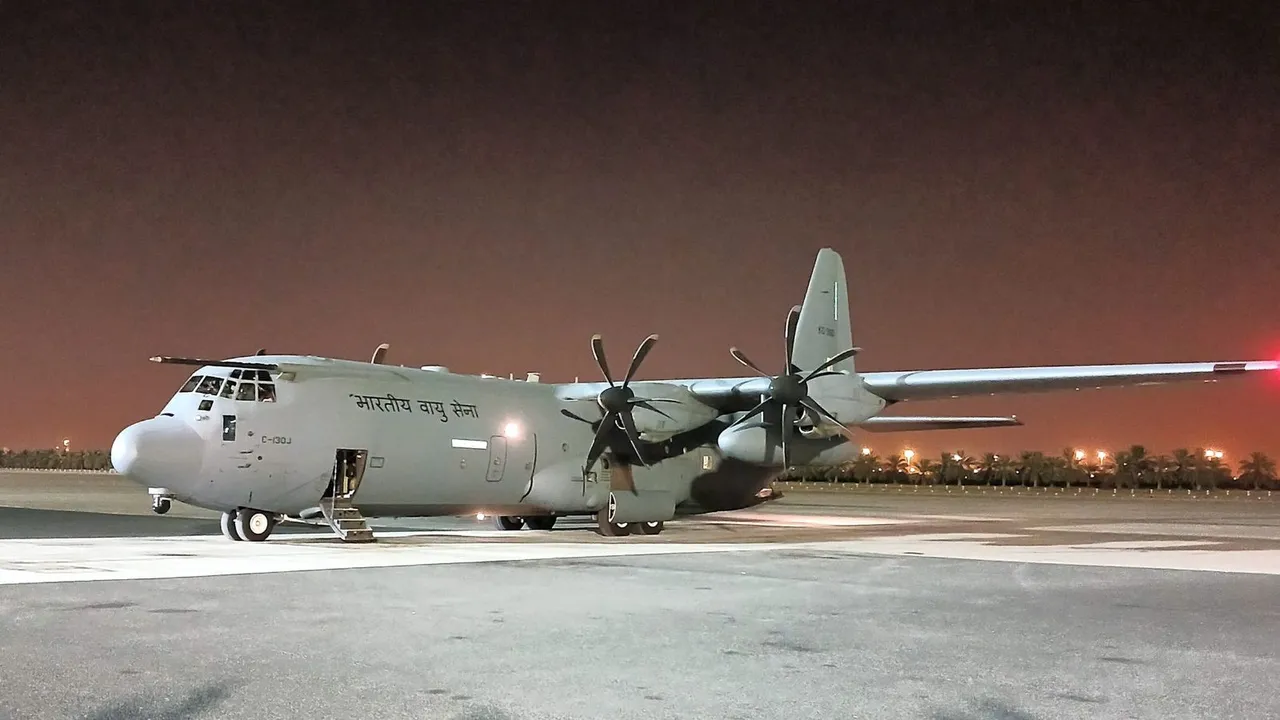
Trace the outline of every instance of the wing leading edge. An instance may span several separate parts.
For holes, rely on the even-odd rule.
[[[873,372],[862,375],[867,389],[890,402],[951,398],[965,396],[1092,389],[1199,381],[1211,382],[1234,376],[1280,370],[1280,361],[1239,361],[1225,362],[1095,365],[996,368],[986,369],[928,370],[894,372]]]

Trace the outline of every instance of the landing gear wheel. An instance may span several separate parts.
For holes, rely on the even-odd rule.
[[[237,534],[247,541],[254,542],[262,542],[270,535],[277,522],[275,516],[261,511],[244,508],[237,509],[235,520],[235,529]]]
[[[512,531],[521,529],[524,523],[523,518],[516,516],[495,516],[495,523],[498,529],[506,531]]]
[[[557,518],[554,516],[535,516],[524,518],[524,523],[527,528],[531,530],[542,530],[549,531],[554,527]]]
[[[619,523],[609,522],[607,513],[603,512],[597,513],[597,530],[600,535],[607,537],[622,537],[631,534],[632,528],[630,523]]]
[[[222,534],[229,539],[235,541],[241,541],[245,539],[240,536],[236,527],[236,523],[237,511],[233,510],[221,513],[220,525]]]
[[[657,535],[661,533],[664,528],[664,524],[661,520],[654,522],[645,522],[639,524],[639,529],[642,534],[647,535]]]
[[[164,515],[171,509],[171,500],[168,498],[158,497],[153,500],[153,513]]]

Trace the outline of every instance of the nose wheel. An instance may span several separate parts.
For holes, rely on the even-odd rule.
[[[171,500],[172,496],[166,488],[149,488],[149,493],[152,498],[152,508],[154,513],[163,515],[171,509]]]

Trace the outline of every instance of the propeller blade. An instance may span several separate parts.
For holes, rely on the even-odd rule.
[[[734,359],[744,366],[762,376],[770,377],[770,374],[762,370],[750,360],[736,347],[731,347],[730,352]]]
[[[622,383],[622,387],[627,387],[634,376],[640,365],[658,339],[657,334],[651,334],[640,344],[635,353],[626,375]]]
[[[652,403],[662,403],[679,404],[683,401],[673,399],[665,398],[642,398],[642,400]]]
[[[764,400],[743,416],[728,426],[726,430],[733,428],[745,422],[755,416],[764,412],[767,407],[771,402],[771,400]]]
[[[572,419],[588,424],[593,424],[594,422],[578,415],[566,409],[560,409],[561,414]]]
[[[649,401],[642,399],[634,399],[628,402],[630,406],[642,408],[658,414],[669,419],[674,420],[672,416],[651,405]]]
[[[639,464],[647,466],[640,447],[641,441],[632,417],[630,413],[618,413],[619,418],[624,426],[625,432]]]
[[[603,453],[607,445],[607,434],[610,430],[611,426],[609,422],[611,413],[607,413],[604,419],[600,424],[596,431],[592,444],[588,452],[584,469],[584,473],[590,471],[594,466],[596,462]]]
[[[601,334],[594,334],[591,340],[592,353],[605,379],[611,387],[615,386],[605,356]]]
[[[784,468],[791,468],[790,442],[790,438],[793,432],[794,424],[794,418],[791,406],[784,404],[782,407],[782,432],[781,439],[783,458],[783,464]]]
[[[842,361],[857,354],[862,349],[858,347],[854,347],[841,352],[829,359],[804,378],[803,382],[810,380],[820,372],[824,371]]]
[[[838,376],[846,374],[840,371],[828,370],[807,376],[802,381],[806,383],[815,379],[828,376]]]
[[[784,374],[791,374],[793,371],[793,354],[798,323],[801,310],[801,306],[794,306],[791,310],[788,316],[784,337],[786,346],[786,353]]]
[[[833,424],[851,441],[854,439],[852,431],[842,423],[838,419],[815,400],[810,397],[806,397],[801,400],[802,405],[812,412]]]

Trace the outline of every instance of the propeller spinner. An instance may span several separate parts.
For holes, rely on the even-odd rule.
[[[583,473],[590,471],[605,450],[612,450],[615,456],[622,458],[634,457],[636,462],[646,466],[641,447],[642,443],[632,415],[633,408],[640,407],[671,418],[652,403],[679,402],[668,399],[654,399],[638,398],[629,386],[642,362],[658,339],[658,335],[649,335],[638,347],[621,384],[615,382],[609,368],[605,354],[601,335],[597,334],[591,338],[592,352],[597,364],[609,386],[599,393],[596,400],[604,415],[600,420],[593,422],[566,410],[560,410],[566,416],[592,425],[597,431],[587,455]]]
[[[793,354],[801,307],[795,305],[788,315],[785,333],[785,368],[782,374],[772,376],[758,367],[735,346],[730,349],[731,355],[742,365],[770,379],[769,389],[762,401],[745,415],[730,425],[729,429],[742,424],[771,407],[777,407],[781,410],[782,428],[781,440],[784,466],[791,467],[790,445],[789,441],[794,431],[795,410],[799,407],[836,425],[847,436],[851,436],[850,431],[808,393],[807,382],[820,377],[842,374],[829,368],[858,353],[861,349],[857,347],[850,348],[832,357],[815,369],[803,375],[793,362]]]

